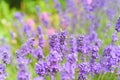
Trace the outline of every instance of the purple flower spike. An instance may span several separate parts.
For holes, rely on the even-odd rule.
[[[4,67],[1,63],[0,65],[0,80],[5,80],[7,75],[5,69],[5,65]]]
[[[11,61],[11,54],[9,48],[8,48],[4,46],[4,47],[0,49],[0,53],[2,54],[0,54],[2,62],[5,64],[9,64]]]
[[[42,27],[40,25],[37,27],[37,31],[38,35],[42,35],[43,34]]]
[[[10,31],[10,34],[13,41],[15,38],[15,33],[12,31]]]
[[[76,40],[72,35],[69,42],[71,47],[70,49],[70,53],[75,53],[76,55],[77,51]]]
[[[54,0],[55,6],[54,6],[58,11],[59,14],[61,11],[61,6],[58,0]]]
[[[102,67],[100,63],[96,63],[96,62],[92,64],[91,67],[91,71],[95,74],[99,74],[101,70]]]
[[[38,40],[39,44],[38,44],[42,49],[44,46],[44,42],[45,42],[43,38],[43,34],[42,27],[40,26],[37,27],[38,38],[39,42]]]
[[[98,50],[99,52],[99,48],[97,46],[93,46],[92,51],[92,58],[95,59],[99,57]]]
[[[80,70],[80,74],[88,74],[90,71],[90,66],[88,62],[83,62],[79,64],[78,67]]]
[[[117,41],[118,40],[117,33],[116,31],[115,31],[112,36],[112,41],[113,43]]]
[[[2,57],[2,59],[3,63],[8,64],[9,64],[11,60],[11,56],[10,55],[8,52],[3,52]]]
[[[77,40],[76,44],[77,42],[77,51],[79,52],[83,52],[84,40],[84,36],[78,36]]]
[[[49,42],[50,48],[54,50],[55,48],[56,50],[56,46],[58,42],[58,35],[56,34],[53,35],[49,37]]]
[[[49,69],[49,67],[47,63],[40,61],[36,64],[35,69],[36,73],[40,76],[43,76],[48,75]]]
[[[40,8],[37,4],[36,9],[37,15],[41,14],[40,13]]]
[[[120,17],[119,17],[116,23],[115,30],[118,32],[120,32]]]
[[[14,15],[16,19],[21,20],[22,20],[22,16],[23,17],[21,13],[17,12],[14,14]]]
[[[113,56],[114,58],[115,54],[113,51],[114,51],[114,46],[110,45],[108,46],[104,49],[104,53],[103,56],[106,57],[112,57]]]
[[[18,74],[17,78],[19,79],[17,80],[30,80],[30,74],[26,72],[20,72],[19,70]]]
[[[28,54],[28,53],[32,53],[34,48],[34,43],[35,39],[33,38],[31,38],[27,40],[27,42],[22,45],[19,51],[17,51],[17,55],[22,56],[24,56]]]
[[[51,75],[53,75],[59,71],[60,67],[58,63],[59,61],[59,56],[58,58],[59,54],[58,54],[54,51],[55,52],[51,52],[49,56],[47,58],[48,63],[50,67],[50,71]]]
[[[33,37],[32,30],[31,31],[31,26],[27,24],[24,23],[23,26],[23,30],[27,38]]]
[[[69,62],[71,64],[76,64],[77,60],[77,55],[75,54],[69,54],[67,57],[67,62]]]
[[[78,79],[79,80],[88,80],[86,75],[79,74]]]
[[[61,80],[70,80],[70,78],[67,72],[63,71],[61,73]]]
[[[61,31],[59,37],[60,41],[60,45],[65,45],[65,43],[67,36],[66,37],[67,33],[66,31]]]
[[[44,57],[44,55],[41,47],[38,47],[38,48],[34,50],[33,55],[33,56],[39,60],[43,59]]]

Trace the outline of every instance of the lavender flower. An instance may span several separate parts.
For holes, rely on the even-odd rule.
[[[63,70],[63,73],[61,70],[61,80],[70,80],[70,78],[68,74],[68,73]]]
[[[58,40],[59,38],[58,46],[58,51],[62,56],[63,57],[67,56],[66,55],[67,50],[68,50],[66,41],[67,35],[67,31],[61,31],[59,35],[59,36]]]
[[[36,6],[36,10],[38,17],[40,14],[40,9],[38,5]]]
[[[91,66],[91,72],[93,72],[95,74],[99,74],[101,70],[102,67],[100,63],[95,62],[95,64],[94,62]]]
[[[99,49],[97,46],[93,46],[92,51],[92,59],[95,59],[99,57],[98,53]]]
[[[115,68],[116,63],[117,61],[115,52],[116,50],[115,46],[110,45],[105,48],[102,61],[103,61],[105,62],[101,63],[103,67],[104,71],[105,72],[109,72],[107,71],[113,72]]]
[[[28,71],[28,67],[27,66],[30,62],[30,60],[20,56],[18,58],[17,56],[17,61],[18,63],[17,67],[19,71],[23,71],[24,72]]]
[[[10,64],[11,60],[11,54],[10,49],[6,46],[2,47],[1,47],[0,51],[1,55],[0,53],[1,57],[1,59],[4,64]]]
[[[76,10],[76,6],[74,0],[66,0],[68,10],[67,8],[67,10],[71,12],[75,12]]]
[[[18,72],[18,74],[17,79],[20,80],[30,80],[30,74],[26,72]]]
[[[114,46],[110,45],[108,46],[104,49],[104,53],[103,56],[106,57],[115,57],[115,53],[113,53],[114,50]]]
[[[33,51],[33,56],[39,60],[43,59],[44,57],[44,55],[41,47],[39,47]]]
[[[22,45],[20,49],[17,53],[18,54],[21,56],[24,56],[28,54],[28,53],[32,53],[34,48],[34,43],[35,39],[31,38],[29,39],[28,40],[28,41]]]
[[[67,55],[67,62],[71,64],[76,64],[77,60],[77,55],[75,54],[71,54]]]
[[[36,64],[35,69],[36,73],[40,76],[43,76],[43,78],[46,74],[47,76],[50,70],[49,69],[49,65],[45,62],[40,61]]]
[[[3,52],[2,55],[2,62],[5,64],[9,64],[11,60],[11,57],[9,52]]]
[[[38,26],[37,29],[38,36],[39,44],[39,45],[42,49],[44,45],[44,41],[45,42],[43,38],[43,34],[41,26]]]
[[[86,75],[79,74],[78,79],[79,80],[87,80],[88,79]]]
[[[120,32],[120,17],[119,17],[116,23],[115,30],[118,32]]]
[[[59,39],[60,43],[60,45],[65,45],[65,43],[67,32],[65,31],[61,31],[59,37],[60,41]]]
[[[29,64],[29,60],[23,57],[19,56],[17,57],[18,67],[17,65],[18,70],[17,79],[20,80],[30,80],[30,73],[29,73],[27,65]]]
[[[84,42],[83,43],[84,36],[78,36],[77,39],[77,43],[76,41],[77,47],[77,51],[79,52],[83,52],[83,48]]]
[[[106,12],[108,16],[109,20],[111,20],[112,21],[114,17],[115,13],[116,12],[112,9],[108,9],[107,11],[106,9]]]
[[[80,74],[88,74],[90,71],[90,66],[88,62],[83,62],[79,64],[78,67],[80,71]]]
[[[16,19],[17,19],[21,22],[23,22],[22,18],[23,18],[22,14],[18,12],[17,11],[14,15]]]
[[[26,44],[23,44],[21,48],[21,49],[16,52],[17,55],[24,56],[28,54],[29,52],[29,50]]]
[[[112,36],[112,42],[114,43],[118,40],[117,33],[116,31],[115,31]]]
[[[23,26],[23,30],[26,35],[27,38],[29,38],[33,36],[32,32],[31,27],[30,25],[24,23]]]
[[[15,40],[15,33],[12,31],[10,31],[10,33],[12,40]]]
[[[90,67],[89,63],[85,62],[83,62],[79,64],[78,67],[80,71],[79,73],[78,80],[87,80],[87,75],[90,71]]]
[[[0,80],[5,80],[7,75],[5,70],[5,66],[1,64],[0,65]]]
[[[37,28],[37,30],[38,36],[43,34],[42,27],[39,25]]]
[[[55,34],[49,37],[49,41],[50,49],[56,49],[56,46],[58,42],[58,36],[59,35]]]
[[[116,50],[115,54],[117,58],[117,61],[119,64],[120,60],[120,46],[118,46],[118,48]]]
[[[60,25],[63,26],[64,30],[65,29],[69,26],[70,22],[70,20],[69,16],[65,13],[64,13],[59,16],[61,16],[60,19]]]
[[[75,70],[76,66],[72,65],[68,62],[66,62],[63,66],[60,72],[61,76],[61,79],[64,80],[68,80],[73,79],[71,80],[75,79],[75,75],[74,77],[75,73]]]
[[[60,67],[58,63],[59,61],[57,54],[53,53],[50,53],[48,57],[47,58],[48,63],[50,67],[50,71],[51,75],[53,75],[58,72]]]
[[[54,0],[55,6],[54,6],[58,11],[59,14],[62,10],[61,9],[61,7],[60,2],[58,0]]]
[[[70,38],[69,44],[70,42],[70,48],[71,46],[70,51],[71,54],[74,53],[76,54],[77,52],[76,40],[72,35]]]
[[[86,11],[87,12],[93,12],[97,10],[98,9],[100,8],[98,7],[104,7],[104,2],[106,1],[102,0],[101,1],[97,0],[93,0],[91,4],[88,4],[86,0],[84,0],[84,8]]]

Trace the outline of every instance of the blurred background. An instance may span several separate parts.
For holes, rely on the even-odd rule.
[[[33,25],[35,26],[33,27],[35,27],[42,22],[43,21],[39,21],[40,17],[41,17],[43,13],[43,17],[46,17],[46,19],[49,18],[48,22],[49,20],[51,24],[51,27],[59,28],[60,30],[60,27],[56,27],[55,25],[59,25],[59,18],[58,13],[54,6],[54,0],[0,0],[0,38],[4,37],[2,36],[6,37],[6,41],[7,40],[9,39],[11,35],[9,34],[12,29],[13,31],[15,27],[13,27],[14,25],[15,20],[16,22],[15,17],[15,13],[17,13],[17,12],[21,14],[22,14],[24,21],[25,22],[27,22]],[[59,0],[59,1],[62,6],[61,5],[62,10],[64,10],[66,6],[66,1],[62,0]],[[39,10],[38,12],[36,11],[38,6]],[[41,16],[39,16],[39,14],[40,12]],[[46,28],[43,26],[42,26],[42,27]],[[50,30],[53,31],[53,29]],[[38,15],[39,17],[38,19]],[[18,22],[17,24],[19,24]]]

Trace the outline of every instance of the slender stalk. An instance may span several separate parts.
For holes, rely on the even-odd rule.
[[[51,80],[56,80],[55,77],[55,75],[51,75]]]

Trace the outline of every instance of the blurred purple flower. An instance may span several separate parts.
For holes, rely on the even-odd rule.
[[[40,8],[37,4],[36,9],[36,10],[38,17],[40,14]]]
[[[118,39],[117,32],[115,31],[112,36],[112,41],[114,44],[117,40],[118,42]]]
[[[35,69],[36,73],[40,76],[43,76],[43,78],[46,74],[47,76],[50,70],[49,69],[49,65],[45,62],[41,61],[37,61],[39,62],[35,65]]]
[[[59,13],[62,11],[60,2],[58,1],[60,0],[54,0],[55,6],[54,7],[58,10],[58,14]]]
[[[44,47],[44,42],[45,42],[43,38],[43,32],[41,26],[39,26],[37,27],[38,39],[38,43],[39,41],[38,45],[42,48]]]
[[[10,64],[11,60],[11,52],[9,48],[10,47],[5,46],[4,47],[0,47],[0,53],[2,54],[0,54],[2,62],[5,64]]]
[[[120,17],[119,17],[116,22],[115,30],[118,32],[120,32]]]
[[[5,80],[7,76],[6,72],[5,67],[4,65],[0,64],[0,80]]]
[[[16,19],[17,19],[21,22],[23,22],[22,18],[23,20],[23,18],[22,14],[18,12],[17,11],[14,15]]]
[[[41,47],[39,47],[33,51],[33,56],[39,60],[43,59],[44,57],[43,51]]]
[[[56,48],[58,41],[58,35],[56,34],[52,35],[49,37],[49,43],[50,49],[54,49],[52,50],[56,49]]]
[[[84,40],[84,36],[80,35],[77,37],[77,43],[76,41],[77,49],[78,52],[83,52],[84,41],[82,40]]]
[[[82,74],[88,74],[90,71],[90,64],[87,62],[83,62],[79,64],[78,67],[80,71],[79,73]]]
[[[30,80],[30,74],[26,72],[20,72],[19,70],[17,78],[19,80]]]
[[[92,58],[95,59],[99,58],[99,54],[98,51],[99,53],[99,48],[97,46],[93,46],[92,51]]]
[[[75,37],[71,36],[69,41],[70,47],[70,53],[72,54],[76,54],[77,52],[76,40]]]

